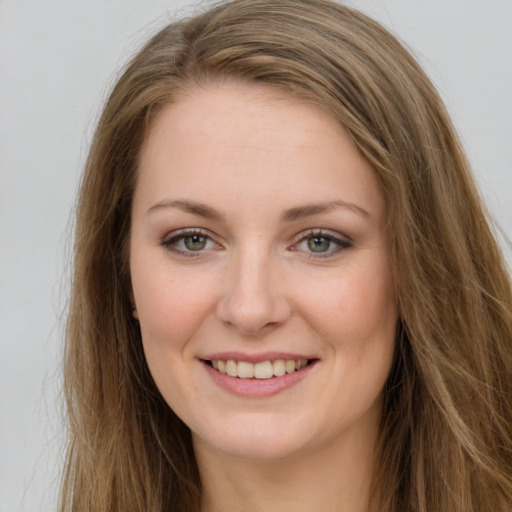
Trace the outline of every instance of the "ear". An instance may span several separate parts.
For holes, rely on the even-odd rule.
[[[131,312],[134,319],[138,320],[139,318],[138,313],[135,302],[133,291],[131,287],[130,286],[129,294],[128,292],[131,306]]]

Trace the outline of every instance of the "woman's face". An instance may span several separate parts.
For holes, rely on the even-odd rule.
[[[288,98],[268,88],[230,84],[197,91],[161,111],[150,131],[141,153],[140,174],[134,197],[130,252],[130,262],[133,296],[148,365],[159,390],[171,408],[191,428],[195,445],[243,457],[286,457],[354,440],[354,435],[374,436],[380,416],[382,390],[392,363],[397,315],[393,281],[388,259],[385,203],[372,169],[358,151],[346,132],[320,108]]]

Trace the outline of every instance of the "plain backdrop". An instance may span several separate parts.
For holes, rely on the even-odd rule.
[[[68,291],[72,214],[77,184],[100,107],[112,81],[130,55],[155,31],[175,16],[186,14],[199,5],[188,0],[89,0],[80,2],[67,0],[0,0],[0,512],[55,510],[59,471],[62,464],[62,415],[59,396],[62,337]],[[512,236],[512,0],[387,0],[355,0],[350,3],[385,23],[414,52],[442,94],[466,147],[483,194],[507,237]],[[508,261],[512,261],[511,250],[506,250]]]

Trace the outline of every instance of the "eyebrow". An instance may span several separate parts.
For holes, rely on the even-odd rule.
[[[188,200],[172,200],[170,201],[164,201],[157,203],[149,208],[146,212],[146,215],[158,210],[166,208],[175,208],[185,212],[205,218],[217,221],[224,221],[224,215],[212,208],[202,203]]]
[[[329,212],[339,208],[345,208],[350,210],[359,215],[368,217],[369,213],[358,205],[339,200],[322,203],[305,205],[286,210],[281,216],[282,221],[292,222],[307,217]],[[187,200],[171,200],[157,203],[149,208],[146,212],[146,215],[161,209],[171,208],[175,208],[185,212],[205,218],[217,221],[225,221],[225,216],[220,212],[203,203]]]
[[[326,213],[339,208],[345,208],[350,210],[357,214],[366,217],[370,216],[369,215],[368,211],[353,203],[349,203],[341,200],[337,200],[318,204],[311,204],[289,209],[282,214],[281,218],[285,221],[294,221],[303,218],[319,214]]]

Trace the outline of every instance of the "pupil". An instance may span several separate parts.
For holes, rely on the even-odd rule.
[[[184,241],[185,245],[189,250],[196,251],[200,250],[204,248],[206,244],[206,237],[198,235],[193,235],[191,236],[185,237]]]
[[[308,245],[310,250],[314,252],[323,252],[329,249],[330,244],[330,240],[324,237],[315,237],[308,240]]]

